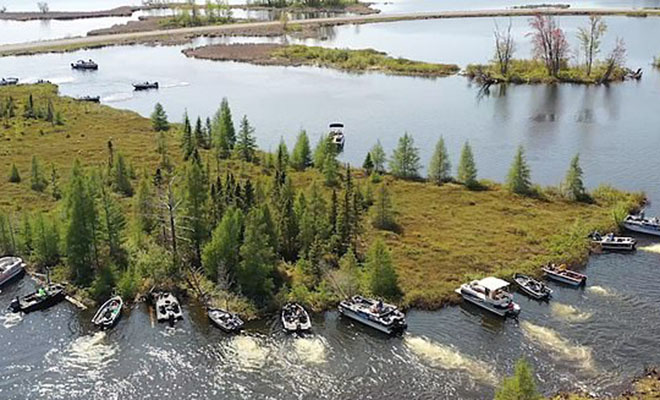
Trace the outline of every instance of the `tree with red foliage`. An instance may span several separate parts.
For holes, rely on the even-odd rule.
[[[544,62],[548,72],[551,76],[556,77],[561,67],[568,57],[570,49],[563,30],[559,26],[555,17],[551,16],[545,16],[539,14],[530,19],[529,24],[533,31],[527,35],[532,37],[532,41],[534,48],[534,54]]]

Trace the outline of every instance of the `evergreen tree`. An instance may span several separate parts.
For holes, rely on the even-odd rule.
[[[289,155],[288,148],[283,138],[281,136],[276,153],[276,163],[277,161],[276,169],[280,171],[285,171],[287,166],[289,165]]]
[[[229,158],[236,141],[236,135],[231,112],[227,98],[223,98],[220,106],[214,117],[212,127],[212,135],[216,150],[217,156],[220,158]]]
[[[366,257],[365,270],[366,268],[371,293],[375,296],[391,299],[399,297],[402,294],[398,284],[398,277],[393,264],[390,253],[381,239],[377,239],[370,247]]]
[[[23,114],[24,118],[36,118],[36,116],[32,94],[30,93],[28,97],[28,99],[24,107],[24,112]]]
[[[360,270],[357,259],[354,252],[350,249],[339,259],[339,273],[335,280],[340,288],[343,295],[351,297],[360,293],[360,285],[361,277]]]
[[[309,139],[305,130],[301,130],[298,135],[295,146],[293,150],[291,157],[291,164],[294,169],[301,171],[312,165],[312,156]]]
[[[571,161],[570,165],[565,178],[562,184],[562,191],[566,197],[573,201],[582,201],[587,199],[586,189],[585,189],[582,178],[583,176],[583,171],[579,163],[579,154],[577,153]]]
[[[327,215],[326,202],[316,182],[312,182],[309,191],[309,201],[305,207],[300,218],[299,241],[301,248],[301,255],[306,256],[311,246],[315,239],[326,240],[328,232],[328,220]]]
[[[140,231],[148,234],[155,228],[156,222],[156,214],[157,212],[150,180],[145,177],[143,177],[140,182],[138,188],[134,206],[135,220]]]
[[[197,146],[205,149],[209,148],[208,146],[208,142],[205,131],[203,127],[201,118],[199,117],[198,117],[195,124],[194,135]]]
[[[197,266],[201,266],[202,246],[208,235],[207,211],[207,206],[208,194],[204,174],[199,163],[192,161],[188,165],[186,169],[184,201],[185,201],[187,228],[189,238],[193,251],[193,265]]]
[[[32,228],[30,218],[28,214],[24,213],[22,217],[21,225],[18,234],[18,249],[20,254],[27,258],[27,257],[31,255],[33,251],[33,247]]]
[[[55,112],[53,104],[51,99],[48,99],[45,120],[54,124],[55,120]]]
[[[291,261],[295,260],[298,254],[299,246],[298,240],[299,228],[297,217],[294,211],[294,193],[291,180],[287,178],[281,190],[275,206],[277,210],[277,227],[279,251],[284,260]]]
[[[100,233],[107,247],[110,260],[116,265],[121,266],[125,266],[127,262],[125,249],[123,248],[124,238],[123,232],[126,225],[126,220],[120,207],[108,192],[102,183],[99,187],[100,191],[99,206],[99,217],[101,225]]]
[[[0,211],[0,254],[15,254],[17,249],[13,229],[10,218],[6,215]]]
[[[6,106],[5,115],[7,118],[11,118],[15,117],[16,107],[14,102],[13,97],[9,96]]]
[[[377,190],[375,200],[372,209],[372,224],[375,228],[385,230],[394,230],[396,227],[393,208],[390,194],[385,185],[386,184],[381,184]]]
[[[478,186],[477,177],[477,169],[475,163],[474,158],[470,144],[466,141],[461,153],[460,161],[459,162],[457,175],[458,181],[464,184],[467,188],[473,189]]]
[[[429,165],[429,180],[434,183],[439,185],[450,180],[451,178],[451,166],[443,138],[441,135],[436,145],[435,150]]]
[[[19,183],[21,182],[21,178],[18,170],[15,164],[13,163],[12,163],[10,175],[8,180],[9,180],[10,183]]]
[[[371,157],[371,152],[368,152],[363,163],[362,167],[369,176],[373,171],[374,169],[374,164]]]
[[[255,208],[248,215],[246,222],[244,241],[240,248],[240,255],[243,260],[239,263],[240,267],[237,272],[237,281],[243,294],[249,298],[259,303],[264,304],[272,296],[274,288],[273,277],[275,262],[275,254],[274,249],[270,244],[268,224],[266,220],[269,218],[264,215],[264,208]]]
[[[221,282],[224,289],[228,288],[235,279],[240,260],[239,255],[241,244],[243,225],[243,215],[240,209],[231,206],[224,214],[220,222],[213,232],[211,240],[204,246],[202,257],[202,263],[206,271],[208,277],[215,282]]]
[[[190,159],[194,154],[197,147],[195,139],[193,135],[192,129],[189,117],[187,111],[184,114],[182,137],[181,142],[181,146],[184,160]]]
[[[59,185],[59,175],[53,163],[51,163],[50,185],[52,198],[55,200],[59,200],[62,196],[61,191]]]
[[[168,171],[171,171],[173,167],[170,161],[168,153],[168,147],[166,135],[162,131],[158,133],[157,140],[157,152],[160,156],[160,168],[164,169]]]
[[[503,380],[495,395],[495,400],[540,400],[542,397],[537,390],[532,368],[527,361],[523,359],[520,359],[516,362],[514,375]]]
[[[246,115],[241,120],[239,132],[235,147],[235,151],[239,159],[244,161],[251,162],[255,159],[256,145],[254,135],[254,128],[250,126],[250,125]]]
[[[39,213],[36,216],[32,225],[33,239],[33,255],[32,259],[39,267],[50,267],[58,264],[60,256],[59,244],[60,242],[59,231],[53,219],[46,219],[43,214]]]
[[[211,119],[210,117],[207,117],[205,121],[205,126],[204,128],[205,134],[207,141],[207,149],[211,149],[214,145],[213,131]]]
[[[390,170],[394,176],[405,179],[414,179],[419,177],[419,172],[420,167],[418,150],[414,145],[414,141],[411,135],[406,133],[399,140],[398,147],[394,150],[390,164]]]
[[[36,191],[41,192],[46,188],[47,182],[43,175],[40,164],[36,156],[33,155],[31,165],[31,188]]]
[[[313,159],[313,164],[319,171],[323,171],[325,163],[329,153],[334,153],[334,150],[331,145],[329,138],[325,135],[321,135],[318,141],[314,150]]]
[[[152,127],[155,131],[160,132],[169,130],[170,127],[167,119],[167,115],[164,109],[160,103],[156,103],[153,111],[151,115],[151,119]]]
[[[123,155],[119,153],[115,160],[113,171],[112,187],[115,192],[127,197],[131,197],[133,194],[133,190],[132,185],[130,181],[129,172],[124,159]]]
[[[322,169],[326,186],[333,186],[337,185],[338,181],[338,163],[335,157],[335,153],[331,151],[326,153],[326,158],[323,165],[323,169]]]
[[[508,190],[514,193],[522,195],[527,195],[531,193],[531,173],[524,154],[524,150],[522,146],[519,146],[508,174],[506,184]]]
[[[384,150],[379,139],[376,144],[372,148],[370,152],[370,156],[374,166],[373,168],[374,172],[381,174],[385,172],[386,155]]]

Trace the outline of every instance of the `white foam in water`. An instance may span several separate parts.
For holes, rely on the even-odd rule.
[[[326,344],[321,338],[317,337],[311,338],[296,338],[294,344],[295,351],[299,358],[305,362],[312,364],[321,364],[326,362]]]
[[[263,367],[269,353],[268,349],[260,344],[255,338],[243,335],[232,337],[232,346],[236,356],[236,359],[241,366],[254,369]]]
[[[132,92],[126,92],[124,93],[118,93],[103,97],[102,100],[105,102],[110,102],[108,103],[125,101],[130,99],[134,97]]]
[[[74,77],[68,76],[64,77],[59,77],[45,78],[45,80],[49,81],[54,84],[61,84],[74,82]]]
[[[660,253],[660,243],[656,244],[640,247],[639,250],[645,251],[649,252]]]
[[[158,87],[162,88],[166,88],[183,87],[188,86],[191,84],[187,82],[178,82],[180,83],[163,84]]]
[[[557,332],[549,328],[536,325],[524,320],[521,324],[524,334],[527,339],[550,351],[552,355],[560,359],[577,362],[583,369],[590,370],[594,370],[594,364],[591,350],[589,347],[575,344],[564,338]]]
[[[18,325],[23,319],[23,313],[18,313],[8,312],[3,315],[0,316],[0,319],[4,328],[9,329]]]
[[[551,302],[551,312],[554,317],[565,320],[571,322],[582,322],[587,320],[591,318],[592,313],[587,312],[583,312],[579,310],[575,307],[571,305],[561,304],[563,303]]]
[[[488,384],[495,385],[500,380],[491,366],[482,361],[473,359],[460,353],[456,350],[449,346],[434,342],[422,337],[414,336],[406,336],[404,342],[409,349],[420,358],[429,363],[434,367],[442,368],[450,370],[458,370],[468,373],[473,377],[478,380]]]
[[[102,374],[101,371],[113,361],[117,350],[115,346],[105,343],[106,336],[105,332],[97,332],[97,333],[80,337],[74,340],[63,353],[61,359],[61,366],[67,370],[76,370],[93,378],[100,378]]]
[[[604,287],[595,285],[597,286],[591,286],[587,288],[587,292],[588,291],[595,294],[608,297],[613,296],[614,296],[614,293],[610,290]]]

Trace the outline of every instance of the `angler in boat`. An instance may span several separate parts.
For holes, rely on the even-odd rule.
[[[155,294],[156,302],[156,316],[158,322],[169,322],[172,327],[176,321],[183,318],[182,310],[176,297],[172,294],[168,292],[160,292]]]
[[[544,272],[546,277],[555,281],[578,287],[586,284],[587,276],[578,272],[567,269],[565,264],[558,266],[555,264],[548,264],[542,268],[543,272]]]
[[[92,60],[90,59],[86,61],[84,60],[79,60],[74,63],[71,63],[71,67],[72,69],[85,70],[97,70],[98,68],[98,64],[97,64]]]
[[[299,332],[308,331],[312,328],[310,316],[305,309],[300,305],[296,303],[288,303],[282,308],[281,315],[281,321],[286,332]]]
[[[406,329],[407,325],[404,313],[399,310],[396,306],[385,303],[379,300],[358,296],[354,296],[339,303],[339,311],[342,315],[387,334],[400,333]]]
[[[519,289],[525,294],[537,300],[548,300],[551,296],[553,291],[544,283],[528,276],[520,273],[516,273],[513,277],[514,282],[517,284]]]
[[[345,136],[343,131],[344,129],[344,124],[340,123],[331,123],[329,126],[329,139],[332,144],[335,145],[338,151],[342,151],[344,147],[345,141]]]
[[[476,280],[462,285],[454,291],[463,297],[463,299],[487,310],[499,316],[517,316],[520,312],[520,306],[513,301],[513,295],[508,291],[509,283],[501,279],[494,277],[488,277],[480,280]]]
[[[615,236],[613,232],[606,235],[601,235],[597,230],[590,235],[592,245],[593,244],[599,246],[602,250],[621,251],[632,251],[636,249],[637,240],[631,237]]]
[[[16,297],[9,306],[14,313],[21,312],[28,313],[34,311],[48,308],[62,301],[65,298],[64,287],[58,284],[51,284],[40,288],[38,290],[23,297]]]
[[[643,212],[639,214],[635,215],[629,215],[624,219],[623,224],[625,228],[631,231],[647,234],[649,235],[660,236],[660,218],[656,217],[650,218],[646,218]]]
[[[115,296],[106,301],[98,310],[95,315],[92,319],[92,323],[98,327],[104,329],[108,329],[114,326],[119,319],[121,315],[121,311],[123,306],[123,299],[119,296]]]
[[[151,82],[145,81],[147,82],[139,83],[134,83],[133,86],[135,91],[138,91],[152,89],[156,89],[160,88],[158,82]]]
[[[25,264],[21,258],[10,256],[0,258],[0,287],[16,278],[23,276],[25,271]]]
[[[0,86],[4,86],[15,85],[18,83],[19,79],[17,78],[11,77],[7,77],[9,78],[4,78],[0,79]]]
[[[240,317],[236,314],[217,308],[210,308],[207,312],[209,320],[217,327],[223,331],[227,333],[232,333],[240,331],[243,327],[244,323]]]

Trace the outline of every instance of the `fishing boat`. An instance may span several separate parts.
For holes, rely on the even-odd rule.
[[[114,326],[119,319],[121,315],[121,311],[123,306],[123,299],[119,296],[114,296],[105,302],[98,310],[92,319],[92,323],[98,327],[104,329],[108,329]]]
[[[100,103],[100,96],[84,96],[77,98],[77,100],[87,102]]]
[[[525,294],[537,300],[548,300],[551,296],[553,292],[546,284],[542,282],[523,274],[517,273],[513,277],[514,282],[517,284],[519,289]]]
[[[623,224],[625,228],[631,231],[647,234],[649,235],[660,236],[660,218],[656,217],[650,218],[646,218],[643,212],[636,215],[629,215],[624,219]]]
[[[145,81],[147,82],[138,83],[134,83],[133,86],[135,91],[147,90],[152,89],[156,89],[160,88],[158,82],[151,82]]]
[[[22,297],[17,297],[10,303],[10,309],[15,313],[19,312],[28,313],[34,311],[48,308],[59,303],[65,298],[64,287],[58,284],[51,284],[40,288],[34,292]]]
[[[25,264],[21,258],[10,256],[0,258],[0,287],[14,279],[19,277],[23,275],[25,271]]]
[[[171,326],[178,320],[183,318],[182,310],[176,297],[172,294],[168,292],[160,292],[155,295],[156,299],[156,316],[158,322],[169,322]]]
[[[570,285],[575,286],[580,286],[586,284],[587,276],[583,274],[567,269],[565,265],[558,266],[554,264],[550,264],[542,268],[542,269],[546,277],[553,280]]]
[[[509,282],[503,280],[495,277],[489,277],[477,280],[462,285],[454,291],[463,297],[463,299],[487,310],[499,316],[515,316],[519,314],[521,309],[519,305],[513,301],[513,296],[508,290]]]
[[[329,139],[332,144],[336,146],[339,151],[343,150],[345,142],[345,136],[343,131],[344,129],[344,124],[340,123],[331,123],[329,126]]]
[[[618,251],[631,251],[636,250],[637,240],[631,237],[615,236],[613,232],[606,235],[602,235],[596,231],[590,235],[591,243],[599,247],[603,250]]]
[[[354,296],[339,303],[339,312],[343,315],[356,321],[387,334],[392,334],[404,331],[407,327],[405,314],[393,305],[385,303],[379,300],[358,296]]]
[[[282,308],[281,315],[281,321],[286,332],[302,332],[311,330],[311,320],[306,310],[300,305],[296,303],[288,303]]]
[[[74,63],[71,63],[71,67],[72,69],[83,70],[97,70],[99,65],[92,60],[90,59],[86,61],[84,60],[79,60]]]
[[[241,330],[244,324],[242,320],[237,314],[231,313],[222,309],[216,308],[210,308],[207,313],[209,320],[217,327],[223,331],[227,333],[232,333],[237,332]]]
[[[6,77],[8,78],[4,78],[0,79],[0,86],[4,86],[15,85],[18,83],[19,79],[18,78],[10,77]]]

